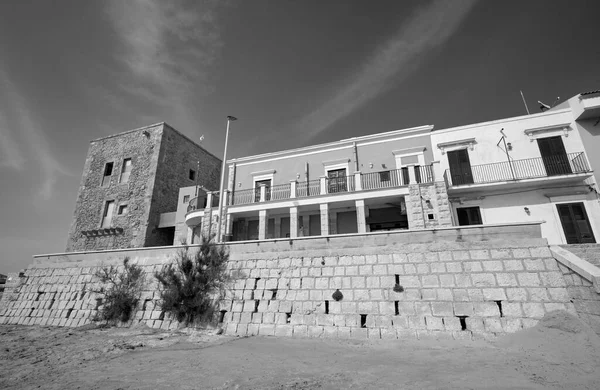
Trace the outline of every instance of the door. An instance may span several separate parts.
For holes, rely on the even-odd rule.
[[[538,144],[547,176],[562,175],[573,173],[571,169],[561,136],[551,137],[537,139]]]
[[[482,220],[479,207],[465,207],[463,208],[457,208],[457,214],[458,218],[459,226],[476,225],[482,224]]]
[[[269,201],[271,193],[270,192],[271,183],[271,179],[267,179],[265,180],[260,180],[255,182],[255,202],[259,202],[260,200],[260,196],[261,190],[260,192],[261,185],[265,185],[266,189],[265,194],[265,201]]]
[[[328,178],[328,193],[347,192],[347,182],[346,169],[342,168],[343,169],[331,170],[327,172]]]
[[[248,221],[248,233],[247,231],[248,236],[248,240],[258,240],[259,234],[259,221],[257,220],[250,220],[252,221]]]
[[[289,238],[290,236],[290,217],[283,217],[281,218],[280,229],[280,237],[283,238]]]
[[[474,182],[468,153],[467,149],[462,149],[460,150],[450,151],[447,153],[448,157],[452,185],[472,184]]]
[[[567,243],[569,244],[592,243],[596,242],[587,216],[585,208],[583,203],[572,203],[570,204],[561,204],[557,205],[559,215]]]
[[[111,227],[112,221],[112,217],[114,212],[114,208],[115,202],[113,201],[107,201],[105,205],[102,222],[101,227],[103,228],[107,228]]]
[[[321,235],[321,218],[319,214],[315,215],[310,215],[309,218],[309,235],[312,236],[317,236]]]

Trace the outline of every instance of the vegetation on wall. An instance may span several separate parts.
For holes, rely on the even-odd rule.
[[[102,303],[99,307],[97,319],[106,321],[108,323],[127,322],[131,319],[139,301],[141,292],[145,281],[145,276],[141,267],[135,264],[131,264],[127,256],[123,261],[123,266],[118,266],[102,267],[95,275],[104,286],[94,292],[103,296]]]
[[[187,325],[208,322],[214,320],[215,308],[223,294],[225,286],[229,278],[226,271],[227,263],[229,256],[223,246],[218,246],[211,240],[203,237],[199,248],[192,250],[186,247],[178,252],[174,263],[168,265],[154,275],[159,283],[160,301],[161,311],[169,313],[180,322]]]

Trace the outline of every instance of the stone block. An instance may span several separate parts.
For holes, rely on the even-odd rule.
[[[437,299],[441,301],[454,301],[454,297],[453,293],[451,289],[444,288],[440,288],[436,290],[437,294]]]
[[[565,304],[563,303],[544,303],[544,308],[546,312],[549,312],[559,310],[566,310]],[[600,313],[600,312],[596,311],[598,313]]]
[[[444,317],[443,320],[444,327],[446,331],[458,331],[462,330],[462,327],[459,318],[452,316],[448,316],[450,317]]]
[[[373,268],[373,274],[376,275],[388,275],[387,265],[374,265]]]
[[[355,302],[346,302],[342,301],[341,304],[341,312],[344,313],[356,313],[357,303]]]
[[[549,248],[550,247],[545,246],[543,247],[535,247],[529,248],[532,257],[548,258],[552,258],[552,254]]]
[[[426,316],[424,319],[426,324],[427,330],[444,330],[444,325],[441,317]]]
[[[351,327],[350,330],[350,337],[354,339],[366,340],[368,337],[368,332],[367,328]]]
[[[439,279],[437,275],[425,275],[421,277],[421,282],[423,287],[439,287],[440,284]]]
[[[363,302],[358,302],[358,312],[362,314],[378,314],[379,310],[377,303],[372,302],[370,301],[366,302],[362,301]]]
[[[420,316],[418,315],[416,316],[408,316],[409,328],[410,329],[416,330],[420,329],[424,330],[428,328],[427,327],[424,316]]]
[[[418,338],[417,333],[417,331],[413,329],[404,329],[396,328],[396,330],[397,338],[402,340],[411,339],[416,339]]]
[[[358,266],[349,266],[345,267],[345,275],[348,276],[354,276],[359,275],[359,273]],[[342,273],[341,275],[343,275]]]
[[[438,317],[442,317],[453,316],[454,314],[454,308],[452,303],[450,302],[431,302],[431,310],[433,315]]]
[[[485,260],[490,258],[490,255],[489,250],[485,249],[480,249],[478,250],[471,250],[469,251],[470,255],[470,258],[476,260]]]
[[[370,264],[366,264],[368,265],[362,265],[358,267],[359,273],[359,275],[366,275],[364,276],[372,275],[373,273],[373,266]]]
[[[484,321],[483,323],[483,318],[471,317],[469,317],[465,319],[466,326],[469,331],[474,332],[484,332],[485,330]]]
[[[395,315],[395,307],[394,302],[379,302],[379,310],[380,314],[387,315]]]
[[[528,300],[528,296],[527,289],[523,288],[506,288],[506,293],[509,301],[518,301],[523,302]]]
[[[531,301],[538,302],[546,302],[550,300],[548,293],[546,288],[527,288],[528,293],[530,302]]]
[[[524,315],[529,318],[538,319],[543,317],[545,313],[544,305],[541,303],[536,303],[526,302],[522,304]]]
[[[447,272],[452,273],[459,273],[463,272],[462,262],[447,262],[446,265]]]
[[[551,299],[551,300],[559,302],[568,302],[570,298],[568,293],[566,289],[564,288],[548,288],[547,291]]]
[[[483,301],[484,299],[483,294],[481,289],[469,288],[471,289],[467,289],[469,300],[475,302]]]
[[[293,325],[292,329],[293,329],[292,333],[292,337],[304,338],[308,337],[308,326],[304,325]]]
[[[472,282],[475,287],[495,287],[497,284],[495,279],[494,274],[488,273],[480,273],[475,274],[472,274],[471,277]]]
[[[523,317],[523,313],[521,303],[517,302],[502,302],[502,306],[503,316],[506,317]]]
[[[397,339],[397,335],[396,330],[395,328],[381,328],[380,331],[381,339],[390,340],[392,340]]]
[[[511,273],[498,273],[496,274],[496,278],[498,285],[498,286],[505,287],[514,287],[518,286],[518,283],[515,274]]]
[[[540,279],[543,285],[547,287],[565,287],[566,283],[562,274],[557,271],[551,272],[539,272]]]
[[[432,288],[430,289],[422,289],[421,292],[421,299],[425,301],[430,301],[435,300],[438,298],[437,295],[437,289]]]
[[[440,286],[443,287],[455,287],[456,285],[454,277],[454,275],[450,274],[441,274],[443,275],[439,275]]]
[[[356,301],[370,301],[369,290],[354,290],[353,293],[355,302]]]
[[[554,259],[553,258],[549,258],[547,259],[543,259],[546,269],[550,271],[560,271],[559,267],[558,266],[559,263]]]
[[[512,252],[508,249],[492,249],[491,248],[490,253],[492,259],[508,259],[512,258]]]
[[[483,270],[482,262],[480,261],[467,261],[463,263],[463,268],[465,272],[469,273],[482,272]]]
[[[496,260],[491,260],[487,261],[483,261],[482,263],[484,271],[489,272],[498,272],[503,270],[503,266],[502,261]]]
[[[408,258],[406,254],[404,253],[393,253],[392,255],[392,259],[393,263],[404,263],[408,261]]]
[[[501,320],[500,318],[483,318],[485,330],[488,332],[495,333],[503,333],[504,331]]]
[[[420,252],[416,252],[412,253],[408,253],[407,255],[409,264],[410,263],[421,263],[425,261],[425,258],[424,253]]]
[[[471,276],[468,274],[457,274],[453,276],[455,277],[456,285],[458,287],[471,287],[472,285]]]
[[[407,275],[412,275],[417,273],[416,268],[417,267],[413,264],[405,264],[404,267],[404,273]]]
[[[540,286],[541,282],[538,274],[536,273],[531,272],[527,272],[525,273],[518,273],[517,275],[517,279],[521,287],[535,287]]]
[[[505,292],[505,290],[501,288],[483,288],[482,291],[484,298],[484,300],[493,301],[502,301],[507,299]]]
[[[396,316],[392,317],[392,327],[396,328],[397,329],[408,329],[409,327],[408,317],[407,316],[399,315],[401,316]]]
[[[454,260],[460,261],[469,260],[470,258],[469,252],[467,251],[452,251],[452,256]]]
[[[542,259],[524,259],[523,261],[525,269],[528,271],[545,271],[545,265]]]
[[[474,310],[473,303],[469,302],[454,302],[453,305],[453,315],[458,316],[473,316],[474,312]]]
[[[421,283],[418,276],[400,276],[399,280],[401,285],[405,288],[410,288],[414,287],[415,288],[419,288],[421,287]]]
[[[365,256],[363,255],[356,255],[352,256],[352,264],[355,265],[361,265],[365,264]]]
[[[499,308],[495,302],[473,302],[474,311],[474,315],[480,317],[499,317],[500,315]]]
[[[370,339],[381,339],[381,333],[380,328],[367,328],[367,338]]]
[[[445,263],[431,263],[430,266],[431,272],[434,273],[445,273],[446,271],[446,267]]]
[[[531,254],[528,248],[514,248],[516,249],[512,249],[513,257],[516,258],[530,258],[531,256]]]
[[[274,335],[280,337],[292,337],[293,333],[293,329],[292,325],[283,325],[279,324],[275,326],[275,331]]]
[[[503,263],[504,263],[504,267],[506,271],[520,271],[524,270],[523,260],[504,260]]]

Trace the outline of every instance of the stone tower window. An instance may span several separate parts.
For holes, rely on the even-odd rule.
[[[105,164],[104,172],[102,181],[101,186],[106,186],[110,184],[110,179],[112,175],[113,167],[113,162],[109,162]]]
[[[195,171],[191,169],[189,170],[189,174],[188,176],[190,180],[194,181],[196,177],[196,171]]]
[[[189,203],[190,199],[190,195],[185,195],[183,198],[183,202],[184,204]]]
[[[128,208],[127,204],[123,204],[119,206],[118,211],[118,215],[122,215],[127,214],[128,210]]]
[[[107,201],[105,204],[104,210],[101,227],[104,228],[108,228],[111,226],[112,222],[112,217],[113,215],[115,202],[113,201]]]
[[[120,183],[126,183],[128,182],[132,167],[132,162],[131,158],[128,158],[123,160],[123,165],[122,167],[120,179]]]

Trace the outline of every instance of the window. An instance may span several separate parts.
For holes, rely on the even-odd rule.
[[[118,215],[122,215],[127,214],[128,210],[128,208],[127,204],[123,204],[119,206],[118,211]]]
[[[118,182],[123,183],[127,183],[129,179],[130,174],[132,167],[132,162],[131,158],[128,158],[123,160],[123,164],[121,172],[120,181]]]
[[[195,171],[191,169],[189,171],[189,176],[188,174],[189,180],[190,180],[194,181],[196,178],[196,171]]]
[[[347,184],[348,181],[345,168],[340,169],[327,170],[328,184],[328,193],[333,193],[344,192],[348,191]]]
[[[482,220],[479,206],[474,207],[465,207],[456,209],[459,223],[459,226],[477,225],[482,224]]]
[[[102,221],[101,227],[103,228],[107,228],[111,226],[112,222],[112,218],[114,211],[114,201],[107,201],[105,204]]]
[[[183,198],[183,203],[185,204],[189,203],[190,197],[190,195],[185,195]]]
[[[422,182],[421,177],[421,166],[417,165],[415,165],[414,168],[415,179],[416,183],[420,183]]]
[[[104,172],[102,181],[101,186],[106,186],[110,184],[110,179],[112,175],[113,167],[113,162],[110,162],[105,164]]]
[[[255,184],[255,202],[259,202],[260,201],[261,191],[261,187],[263,184],[266,188],[265,189],[265,201],[269,201],[270,199],[271,192],[270,190],[272,182],[272,179],[264,179],[266,180],[261,180],[255,181],[254,186]]]

